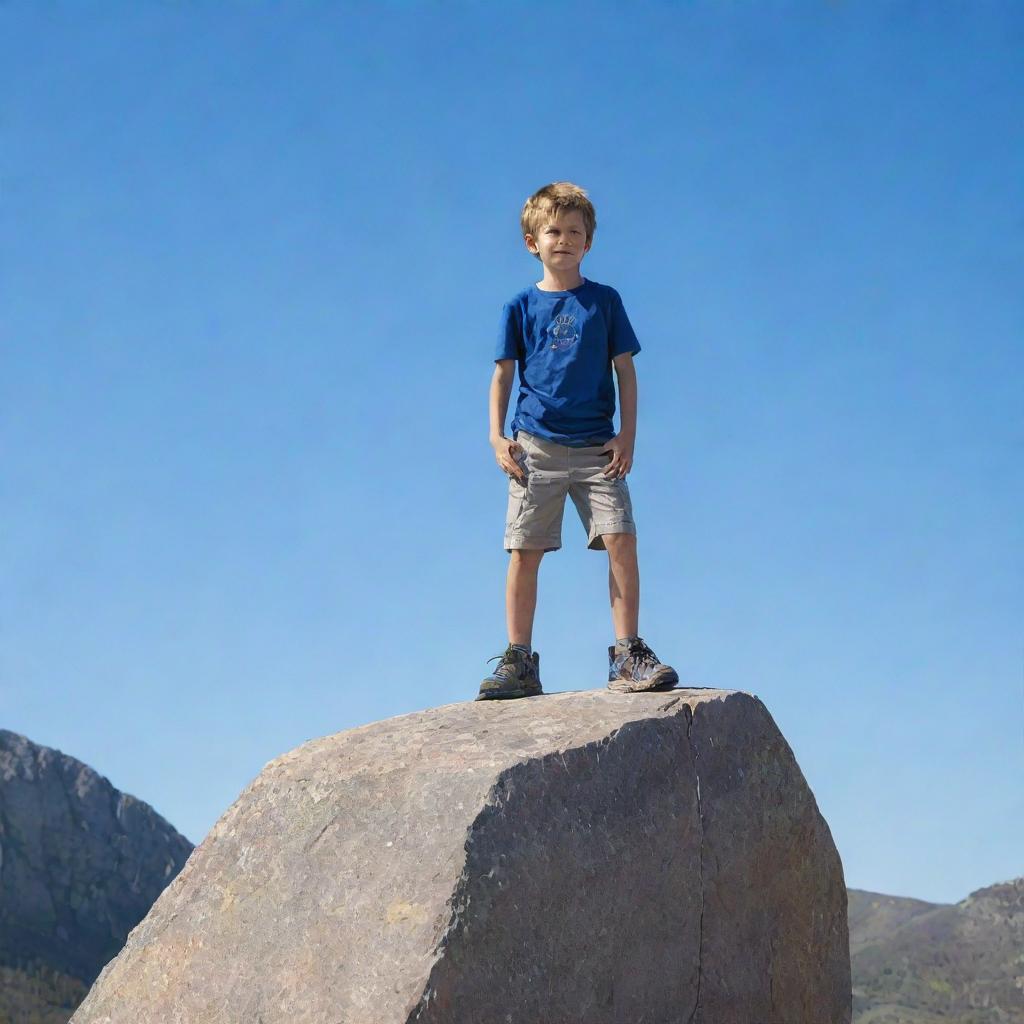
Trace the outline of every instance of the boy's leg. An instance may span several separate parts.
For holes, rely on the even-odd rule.
[[[537,578],[540,561],[546,552],[556,550],[561,546],[561,528],[565,499],[569,484],[568,448],[520,430],[516,436],[523,452],[519,458],[525,481],[510,475],[504,546],[510,555],[506,591],[506,614],[509,639],[512,644],[530,645],[537,598]]]
[[[672,667],[661,663],[655,654],[638,635],[639,579],[636,550],[636,535],[627,533],[601,535],[609,554],[609,585],[616,644],[609,647],[609,689],[621,692],[631,692],[670,689],[678,683],[678,675]]]
[[[639,578],[637,554],[636,535],[630,533],[602,534],[609,557],[609,590],[612,616],[616,639],[638,635],[639,593]]]
[[[520,648],[530,648],[537,593],[537,575],[544,548],[510,550],[510,560],[507,579],[506,596],[507,623],[510,641],[506,650],[495,659],[500,659],[499,666],[481,682],[477,700],[502,699],[538,695],[543,693],[539,672],[539,654],[534,651],[528,653]]]
[[[539,565],[545,552],[541,549],[514,549],[510,553],[506,590],[506,612],[509,643],[531,646],[537,598],[537,584]]]
[[[621,693],[672,688],[679,680],[674,669],[662,663],[638,633],[639,601],[639,574],[637,561],[636,528],[628,486],[624,478],[610,479],[603,474],[612,455],[604,452],[604,445],[583,446],[572,453],[573,481],[570,491],[588,535],[588,548],[592,550],[606,549],[609,554],[609,591],[616,643],[608,647],[609,665],[608,688]]]
[[[560,549],[562,513],[569,481],[568,464],[564,448],[520,430],[516,436],[523,452],[517,457],[524,479],[509,475],[509,495],[503,546],[510,556],[506,587],[506,614],[509,644],[493,674],[483,679],[478,700],[538,695],[543,693],[539,673],[539,653],[530,650],[537,597],[537,580],[539,565],[544,553]]]
[[[624,478],[609,478],[603,474],[612,456],[602,443],[573,450],[571,457],[572,463],[570,493],[588,535],[588,548],[594,550],[607,549],[609,557],[609,590],[613,622],[617,638],[637,635],[639,607],[639,576],[637,560],[636,531],[628,485]]]

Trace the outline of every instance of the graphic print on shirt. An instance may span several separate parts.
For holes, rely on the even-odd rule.
[[[575,325],[575,316],[570,314],[559,314],[554,320],[548,329],[552,340],[551,348],[557,350],[568,349],[579,341],[579,334]]]

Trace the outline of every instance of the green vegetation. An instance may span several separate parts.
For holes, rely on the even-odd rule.
[[[66,1024],[74,1011],[86,995],[88,988],[83,982],[47,967],[23,968],[0,966],[0,1024]]]

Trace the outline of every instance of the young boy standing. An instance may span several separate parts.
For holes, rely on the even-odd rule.
[[[679,680],[675,670],[661,662],[638,634],[639,590],[635,524],[625,475],[632,468],[638,395],[633,357],[641,348],[616,289],[582,278],[579,264],[591,247],[596,225],[596,213],[584,190],[566,181],[545,185],[527,200],[520,219],[526,248],[543,264],[543,280],[519,292],[503,309],[490,392],[490,438],[498,465],[510,478],[504,545],[510,556],[506,590],[508,643],[493,674],[483,679],[477,700],[540,695],[539,654],[531,649],[539,564],[545,552],[561,548],[561,529],[566,493],[571,497],[587,531],[589,550],[608,550],[611,609],[617,643],[609,648],[609,689],[625,692],[671,689]],[[517,364],[520,386],[510,439],[504,436],[504,425]],[[615,392],[611,368],[615,368],[621,401],[621,432],[614,432]]]

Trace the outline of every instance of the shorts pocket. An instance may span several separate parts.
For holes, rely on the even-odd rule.
[[[512,531],[518,529],[528,505],[530,494],[531,473],[529,465],[528,455],[524,449],[514,456],[515,461],[519,464],[525,475],[525,482],[521,483],[514,475],[509,474],[509,498],[507,520],[507,528]]]
[[[615,481],[619,491],[622,508],[627,518],[632,521],[633,517],[633,513],[630,493],[625,477]]]

